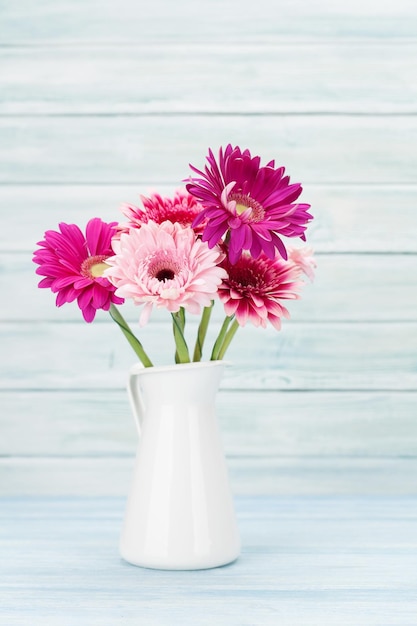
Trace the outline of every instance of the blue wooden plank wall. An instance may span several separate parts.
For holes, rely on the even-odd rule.
[[[207,148],[232,142],[285,165],[293,179],[302,181],[315,218],[308,235],[318,257],[317,280],[291,308],[292,318],[281,331],[241,329],[229,354],[231,362],[217,403],[234,490],[243,494],[417,494],[417,4],[411,0],[397,2],[304,0],[215,0],[201,4],[195,0],[107,3],[90,0],[3,0],[0,5],[0,290],[2,302],[0,309],[0,494],[74,494],[125,495],[137,441],[124,390],[126,373],[135,357],[104,312],[93,325],[85,325],[75,305],[56,310],[52,294],[37,289],[31,253],[45,230],[67,220],[84,225],[92,215],[118,220],[121,201],[137,202],[138,195],[155,188],[169,195],[188,174],[188,161],[202,165]],[[143,332],[143,339],[158,363],[172,359],[168,318],[159,315]],[[134,325],[137,311],[130,309],[128,316]]]

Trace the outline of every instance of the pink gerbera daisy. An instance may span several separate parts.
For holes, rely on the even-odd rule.
[[[277,249],[283,258],[287,258],[286,249],[280,236],[305,238],[306,223],[313,217],[307,212],[311,205],[295,203],[302,191],[300,183],[290,184],[288,176],[284,176],[284,167],[275,168],[275,161],[270,161],[266,166],[260,167],[260,156],[252,157],[250,151],[240,149],[229,144],[224,151],[220,148],[218,162],[210,149],[207,159],[208,163],[203,172],[190,165],[191,169],[199,175],[191,179],[187,186],[188,191],[200,201],[205,209],[197,215],[193,223],[194,228],[207,220],[202,237],[213,248],[227,232],[229,247],[229,258],[233,264],[239,259],[243,250],[249,250],[252,257],[257,258],[262,252],[269,258],[274,258]]]
[[[111,267],[104,272],[117,288],[117,294],[126,298],[132,298],[136,305],[145,305],[139,321],[142,326],[148,321],[153,306],[166,308],[173,313],[178,312],[182,306],[192,314],[199,314],[202,307],[209,306],[216,294],[219,285],[226,274],[225,270],[217,265],[224,256],[217,248],[209,249],[208,245],[197,238],[192,228],[166,221],[161,224],[149,221],[138,229],[133,228],[127,233],[122,233],[119,240],[112,242],[116,255],[106,260]]]
[[[315,274],[314,270],[317,268],[317,264],[313,255],[313,249],[308,247],[303,247],[301,248],[292,248],[288,249],[288,256],[290,261],[299,266],[303,273],[313,282]]]
[[[184,226],[191,226],[197,215],[201,212],[203,208],[201,204],[197,202],[196,198],[190,194],[184,189],[179,189],[175,191],[173,198],[163,197],[156,193],[149,196],[140,196],[144,208],[125,203],[121,207],[122,213],[128,218],[129,222],[121,225],[123,230],[127,230],[132,227],[139,228],[145,223],[151,220],[158,224],[168,220],[174,223],[178,223]],[[203,224],[195,230],[201,234],[203,228]]]
[[[40,281],[38,286],[42,288],[49,288],[57,295],[55,304],[59,307],[66,303],[76,300],[86,322],[93,322],[97,309],[109,310],[111,303],[119,304],[123,303],[123,299],[115,295],[115,288],[108,279],[103,277],[103,272],[107,267],[106,262],[109,256],[113,255],[111,244],[116,222],[106,223],[99,218],[93,218],[87,224],[85,236],[77,225],[73,224],[59,223],[59,231],[48,230],[45,234],[45,239],[37,243],[40,247],[34,254],[33,261],[40,266],[36,271],[38,275],[46,277]]]
[[[219,298],[223,303],[226,315],[230,316],[234,315],[238,324],[244,326],[248,320],[257,327],[261,326],[266,328],[268,320],[277,330],[281,330],[281,317],[289,317],[288,310],[281,304],[281,300],[299,298],[297,291],[304,283],[299,279],[301,274],[301,269],[293,263],[280,258],[270,259],[262,253],[256,260],[246,253],[234,265],[225,260],[222,264],[228,272],[228,277],[224,279],[219,289]]]

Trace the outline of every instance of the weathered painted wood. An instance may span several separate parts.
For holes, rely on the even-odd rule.
[[[308,231],[308,242],[312,244],[317,252],[348,252],[417,253],[417,185],[389,185],[383,183],[375,185],[338,184],[328,185],[306,184],[303,196],[311,205],[315,219],[310,223]],[[136,185],[0,185],[0,209],[2,216],[7,217],[8,228],[0,229],[0,250],[32,252],[36,243],[47,229],[56,229],[60,221],[77,223],[83,228],[90,217],[99,216],[108,221],[123,219],[118,207],[124,202],[140,204],[139,194],[147,195],[156,190],[166,196],[172,195],[176,185],[152,185],[139,182],[140,175]]]
[[[226,369],[224,383],[225,389],[277,390],[281,389],[342,390],[417,390],[417,323],[302,323],[288,321],[279,333],[272,328],[258,329],[249,325],[239,331],[226,356],[234,365]],[[0,326],[0,335],[3,347],[0,357],[0,385],[2,389],[82,389],[121,388],[125,386],[126,371],[137,358],[115,324],[99,321],[93,324],[77,323],[5,323]],[[174,350],[171,329],[165,325],[149,324],[138,334],[156,364],[174,363]],[[211,345],[214,338],[211,331],[207,339],[207,346]],[[190,337],[197,328],[190,324],[188,329]]]
[[[274,45],[224,45],[180,44],[151,46],[142,44],[118,47],[100,46],[58,46],[52,53],[49,47],[29,49],[25,46],[0,49],[0,114],[66,114],[203,113],[352,113],[369,114],[417,112],[417,84],[409,77],[417,75],[417,47],[415,43],[354,43],[339,41]],[[280,80],[270,79],[278,74],[284,78]]]
[[[190,115],[186,117],[149,115],[128,117],[119,116],[99,117],[22,117],[0,118],[0,183],[131,183],[146,181],[151,184],[170,183],[178,186],[190,174],[188,162],[202,168],[209,146],[216,148],[229,142],[250,148],[255,154],[261,154],[265,163],[272,158],[285,166],[293,181],[300,180],[306,183],[416,183],[417,116],[358,117],[354,116],[274,116],[216,115],[210,116]]]
[[[331,498],[237,499],[237,510],[244,548],[240,559],[229,567],[193,572],[167,572],[134,568],[120,560],[117,548],[124,504],[122,499],[89,499],[29,500],[23,499],[3,500],[1,520],[4,530],[2,536],[1,587],[3,599],[0,615],[5,623],[26,626],[27,622],[60,626],[112,626],[118,622],[133,625],[139,621],[154,626],[193,624],[200,626],[251,626],[258,624],[292,626],[309,625],[350,626],[354,624],[412,626],[416,610],[416,586],[413,574],[416,564],[415,500],[409,498],[359,499]]]
[[[61,0],[58,6],[53,0],[43,0],[35,5],[29,0],[23,0],[17,4],[11,0],[4,0],[2,4],[2,15],[0,41],[4,44],[26,43],[103,42],[109,44],[177,42],[187,43],[204,41],[213,44],[221,42],[236,43],[276,41],[278,37],[294,41],[305,38],[347,38],[382,39],[395,37],[404,38],[415,38],[417,31],[416,9],[413,0],[399,0],[395,3],[354,0],[347,5],[339,0],[330,4],[325,0],[283,0],[278,4],[273,0],[262,0],[256,3],[245,0],[237,4],[232,0],[214,0],[209,3],[198,5],[191,0],[183,0],[179,3],[172,3],[168,0],[158,0],[151,3],[128,0],[123,3],[123,12],[117,4],[99,4],[94,0]]]
[[[301,291],[301,300],[287,304],[293,319],[299,321],[403,321],[417,320],[417,255],[394,256],[372,255],[317,255],[318,268],[313,285],[306,279],[306,285]],[[35,275],[36,266],[30,262],[28,254],[2,254],[0,265],[0,292],[8,294],[7,304],[0,309],[0,320],[15,321],[28,319],[27,303],[30,299],[30,316],[32,320],[47,321],[79,320],[81,314],[76,304],[66,305],[58,313],[55,309],[55,296],[45,290],[36,288],[40,278]],[[138,308],[126,303],[126,319],[135,322],[138,318]],[[223,320],[224,316],[223,306],[216,306],[212,319]],[[159,319],[167,319],[166,312],[162,310]]]
[[[350,457],[417,457],[417,392],[276,392],[232,391],[222,390],[217,397],[217,410],[227,456],[266,457]],[[136,451],[137,437],[125,390],[84,391],[36,391],[32,392],[14,391],[0,393],[0,456],[110,457],[131,455]]]
[[[385,495],[389,496],[408,495],[417,496],[417,458],[353,457],[298,457],[235,457],[227,458],[232,489],[236,495],[303,495],[307,496],[330,495],[368,496]],[[59,457],[24,457],[0,458],[0,495],[15,496],[29,496],[42,495],[59,497],[67,495],[83,497],[88,496],[127,496],[133,471],[134,457]]]
[[[121,620],[127,624],[137,624],[138,619],[152,626],[184,624],[242,626],[257,624],[292,626],[308,625],[350,626],[354,624],[405,626],[413,624],[416,608],[416,587],[413,575],[416,564],[415,500],[411,498],[374,498],[370,502],[362,498],[237,498],[236,504],[243,545],[241,558],[229,567],[193,572],[168,572],[135,568],[120,560],[117,547],[124,505],[121,498],[62,499],[3,499],[1,503],[1,549],[4,556],[0,563],[2,602],[0,616],[5,623],[26,626],[27,622],[60,626],[111,626]]]
[[[127,370],[134,357],[118,330],[102,314],[94,327],[75,322],[76,309],[54,310],[51,295],[37,290],[29,253],[45,231],[61,220],[84,223],[93,215],[117,220],[119,204],[154,186],[171,191],[188,173],[188,161],[202,166],[207,149],[231,141],[285,164],[293,179],[302,181],[316,217],[310,229],[310,242],[320,254],[317,281],[292,308],[293,318],[280,334],[243,329],[229,355],[235,366],[227,371],[218,406],[235,491],[244,494],[417,494],[415,404],[417,391],[416,256],[417,249],[416,84],[417,3],[411,2],[293,0],[234,3],[229,0],[139,3],[128,0],[121,8],[89,0],[24,2],[4,1],[0,10],[0,171],[1,251],[9,251],[0,264],[1,318],[0,387],[0,494],[127,494],[136,439],[123,388]],[[414,624],[416,591],[410,584],[416,541],[405,524],[392,525],[396,503],[378,510],[378,517],[355,501],[352,511],[370,520],[360,545],[350,542],[358,531],[343,522],[353,514],[345,505],[336,523],[341,551],[335,553],[328,525],[329,510],[320,510],[322,541],[306,563],[297,559],[304,546],[292,520],[282,544],[264,544],[267,563],[256,560],[238,583],[232,572],[225,602],[223,579],[190,595],[170,581],[141,589],[140,619],[148,624],[233,623],[237,606],[239,624],[318,624]],[[121,578],[102,561],[92,569],[100,575],[81,577],[71,531],[65,583],[37,555],[59,555],[57,523],[45,527],[39,509],[14,544],[7,535],[6,590],[0,613],[8,623],[69,623],[68,612],[77,624],[138,623],[137,578],[114,607],[111,591]],[[144,334],[159,361],[172,360],[171,333],[158,319]],[[94,518],[84,553],[91,574],[91,551],[100,519]],[[279,524],[270,509],[264,507],[263,538]],[[294,572],[281,570],[290,543],[296,550]],[[307,540],[315,539],[312,508],[304,521]],[[259,524],[260,499],[246,515]],[[391,525],[378,534],[380,515]],[[11,577],[26,575],[18,591]],[[216,613],[200,610],[208,598]],[[39,520],[44,534],[32,543]],[[10,509],[13,530],[20,511]],[[63,506],[59,515],[67,520],[69,511]],[[382,539],[370,562],[376,539]]]

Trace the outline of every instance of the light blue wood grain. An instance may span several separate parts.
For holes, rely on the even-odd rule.
[[[417,185],[365,184],[304,184],[304,197],[311,205],[314,219],[309,225],[307,237],[317,252],[404,253],[417,253],[416,223],[417,207]],[[60,221],[76,223],[83,227],[92,216],[99,216],[108,221],[120,220],[122,216],[119,208],[124,201],[140,205],[139,194],[148,195],[156,190],[163,195],[171,196],[177,184],[168,185],[143,182],[138,174],[138,183],[130,185],[15,185],[0,185],[0,210],[2,215],[7,216],[8,229],[0,229],[0,250],[5,251],[19,251],[29,253],[33,251],[36,243],[47,229],[56,229]]]
[[[231,457],[227,459],[232,489],[235,494],[248,495],[292,495],[315,496],[319,495],[380,496],[417,495],[417,460],[415,456],[407,457],[335,456],[249,456]],[[118,456],[83,456],[67,457],[60,455],[52,456],[27,457],[23,456],[0,457],[0,495],[15,496],[32,496],[42,495],[59,497],[65,495],[85,497],[116,495],[125,497],[132,478],[134,457]]]
[[[122,499],[3,499],[0,506],[1,536],[0,586],[2,593],[0,617],[5,624],[71,626],[108,626],[143,623],[152,626],[198,625],[251,626],[258,624],[292,626],[351,626],[356,623],[371,626],[413,626],[417,609],[417,588],[414,573],[417,567],[416,499],[412,498],[239,498],[236,503],[243,544],[242,556],[232,566],[197,572],[168,572],[139,569],[125,563],[119,558],[117,548],[124,503]]]
[[[234,366],[225,370],[224,389],[280,390],[417,390],[417,323],[297,323],[288,321],[279,333],[272,328],[258,329],[250,325],[240,329],[226,356]],[[0,328],[3,350],[0,356],[0,389],[81,389],[124,388],[127,370],[137,359],[115,324],[103,322],[89,325],[81,323],[3,323]],[[157,365],[174,363],[174,348],[171,329],[164,325],[151,323],[140,331],[139,337]],[[211,330],[207,339],[207,346],[215,339]],[[196,330],[196,326],[188,325],[189,334]]]
[[[88,117],[22,117],[0,118],[0,183],[122,183],[139,184],[143,181],[155,185],[165,182],[177,186],[190,175],[189,163],[202,168],[210,145],[217,152],[219,146],[231,143],[250,148],[253,153],[262,155],[264,163],[276,158],[277,165],[283,164],[294,182],[315,183],[417,183],[416,157],[417,135],[417,116],[358,117],[354,116],[264,116],[226,115],[202,116],[197,114],[184,117],[174,115]]]
[[[325,42],[272,45],[221,45],[183,44],[151,46],[139,42],[135,45],[116,47],[87,45],[58,47],[52,53],[49,47],[34,48],[29,55],[26,46],[0,49],[0,114],[63,114],[206,113],[349,113],[372,114],[417,112],[417,87],[411,77],[417,75],[417,46],[412,43],[400,45],[394,41],[375,44],[342,41]],[[270,79],[282,75],[284,80]]]
[[[214,46],[220,42],[235,43],[275,41],[278,37],[290,40],[311,39],[315,40],[344,38],[377,40],[389,38],[415,38],[417,32],[415,3],[411,0],[398,0],[395,4],[384,1],[376,3],[372,0],[356,0],[348,4],[340,0],[330,3],[326,0],[283,0],[278,4],[273,0],[261,0],[256,3],[245,0],[238,3],[233,0],[215,0],[205,4],[197,4],[191,0],[183,0],[175,4],[167,0],[158,0],[151,3],[126,0],[121,11],[119,5],[111,3],[102,4],[94,0],[61,0],[59,5],[53,0],[43,0],[35,4],[30,0],[23,0],[17,4],[11,0],[6,0],[1,4],[4,15],[1,24],[0,38],[3,43],[57,43],[102,42],[121,45],[139,42],[153,43],[178,42],[206,42]]]
[[[217,411],[227,457],[347,457],[386,457],[393,458],[417,456],[417,421],[415,417],[417,402],[417,392],[293,392],[233,391],[221,390],[217,398]],[[11,457],[113,457],[131,456],[136,452],[137,436],[125,389],[94,391],[88,389],[83,391],[1,391],[0,396],[0,456]]]

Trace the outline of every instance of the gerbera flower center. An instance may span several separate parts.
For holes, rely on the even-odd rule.
[[[251,209],[250,220],[254,222],[258,222],[264,219],[265,215],[265,212],[261,204],[249,195],[240,193],[236,193],[229,196],[229,200],[232,200],[236,202],[236,211],[238,215],[240,215],[249,209]]]
[[[148,273],[152,278],[156,278],[158,281],[163,282],[173,280],[180,270],[181,267],[177,260],[169,256],[165,251],[161,251],[160,253],[155,255],[150,261],[148,267]]]
[[[156,275],[157,280],[161,281],[172,280],[175,276],[175,274],[171,269],[163,268]]]
[[[95,255],[84,260],[81,266],[80,271],[81,275],[87,278],[95,278],[102,277],[103,273],[110,266],[104,262],[108,258],[104,255]]]
[[[262,288],[263,284],[263,278],[260,274],[249,267],[235,267],[230,274],[230,279],[233,284],[238,288],[245,289],[257,289]]]

